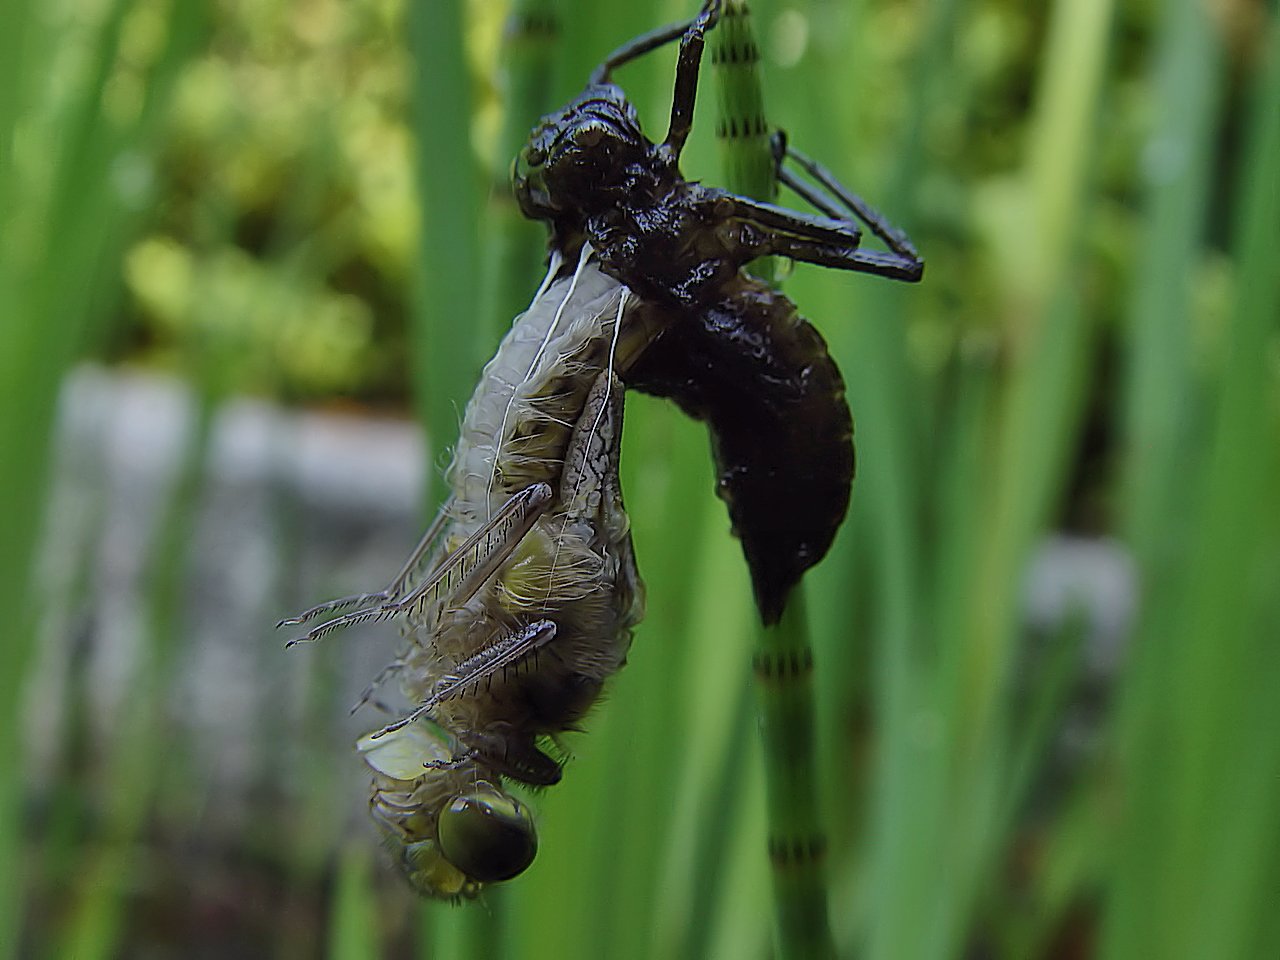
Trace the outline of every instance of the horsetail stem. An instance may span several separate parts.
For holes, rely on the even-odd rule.
[[[826,834],[818,811],[818,788],[814,752],[815,730],[812,676],[813,660],[801,586],[795,588],[779,622],[761,629],[753,661],[764,756],[768,850],[771,868],[776,949],[779,959],[835,956],[828,919],[825,869]],[[745,2],[727,0],[722,18],[709,40],[719,111],[717,128],[727,188],[755,199],[773,201],[778,190],[764,107],[759,67],[760,54],[752,33],[749,8]],[[766,282],[776,283],[772,257],[752,263],[750,272]]]

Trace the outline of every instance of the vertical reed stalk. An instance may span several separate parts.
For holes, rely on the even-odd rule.
[[[539,116],[549,109],[550,89],[559,34],[559,20],[552,0],[513,0],[503,30],[497,69],[501,110],[495,157],[491,158],[488,193],[483,226],[478,318],[485,336],[496,343],[509,327],[513,317],[523,310],[538,282],[547,251],[544,225],[524,218],[514,198],[511,181],[512,164]]]
[[[108,118],[103,93],[120,57],[123,25],[137,5],[119,0],[104,7],[82,37],[60,38],[57,27],[66,10],[51,12],[42,4],[20,2],[7,6],[0,58],[0,220],[5,226],[0,261],[0,413],[0,502],[7,517],[5,535],[0,538],[0,608],[13,611],[0,679],[0,708],[7,713],[0,730],[0,957],[16,953],[22,945],[20,917],[25,873],[23,798],[22,690],[31,653],[35,623],[31,572],[42,520],[56,400],[65,370],[116,304],[119,287],[116,251],[143,198],[131,195],[117,179],[123,164],[145,165],[156,120],[167,103],[171,81],[201,33],[203,17],[184,8],[166,12],[159,21],[162,40],[149,62],[134,64],[141,73],[143,94],[131,118]],[[54,92],[47,82],[47,58],[62,39],[85,47],[71,86]]]
[[[835,953],[829,929],[825,878],[826,832],[819,815],[812,674],[813,660],[801,586],[797,586],[779,623],[761,628],[753,662],[762,739],[766,795],[767,847],[773,875],[773,898],[776,951],[780,958],[834,957]],[[727,0],[721,20],[709,40],[720,110],[717,127],[727,188],[755,199],[772,201],[777,194],[759,69],[760,55],[752,31],[747,3]],[[767,281],[774,277],[772,261],[757,264],[753,271]]]
[[[440,462],[456,436],[463,405],[471,390],[485,356],[475,312],[477,275],[477,167],[471,146],[472,82],[465,55],[464,0],[443,0],[437,3],[408,5],[406,27],[414,68],[411,92],[411,125],[416,134],[415,179],[421,210],[419,250],[415,271],[411,339],[413,345],[412,372],[420,420],[426,427],[433,464]],[[444,497],[435,469],[428,469],[427,515]]]
[[[444,463],[484,357],[485,336],[476,315],[478,264],[476,191],[480,177],[472,149],[472,79],[466,57],[464,0],[443,0],[437,3],[410,3],[407,13],[407,36],[414,67],[411,91],[411,124],[417,138],[415,180],[422,212],[410,336],[413,347],[412,375],[420,421],[426,426],[430,454],[424,498],[429,516],[447,495],[436,467]],[[487,931],[480,911],[454,911],[449,904],[422,904],[422,956],[485,956]]]

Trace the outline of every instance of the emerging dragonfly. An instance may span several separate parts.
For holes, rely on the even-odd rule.
[[[403,616],[409,648],[383,675],[397,673],[416,710],[360,740],[359,748],[374,774],[372,813],[411,882],[424,895],[474,897],[484,884],[509,879],[528,867],[536,852],[536,832],[527,807],[503,788],[504,779],[541,787],[560,780],[560,764],[542,749],[557,735],[572,728],[598,699],[605,680],[624,664],[642,595],[617,478],[624,386],[670,398],[709,425],[722,495],[744,548],[762,618],[775,622],[793,585],[825,553],[846,510],[853,471],[852,426],[841,377],[820,336],[782,295],[741,272],[745,263],[769,254],[914,282],[924,266],[909,241],[822,168],[773,137],[777,176],[823,215],[806,215],[684,180],[678,161],[690,129],[705,35],[721,16],[719,0],[707,0],[696,19],[639,37],[610,54],[575,101],[539,122],[517,162],[515,189],[524,214],[549,224],[551,256],[547,278],[487,366],[467,409],[449,479],[453,495],[388,589],[320,605],[283,623],[300,624],[351,605],[358,609],[317,624],[302,640],[316,640],[343,626],[391,616]],[[670,126],[661,144],[646,139],[622,90],[609,81],[613,69],[675,39],[680,41]],[[885,242],[887,252],[862,250],[859,220]],[[788,159],[810,176],[811,184],[783,167]],[[413,587],[410,580],[429,555],[425,577]]]

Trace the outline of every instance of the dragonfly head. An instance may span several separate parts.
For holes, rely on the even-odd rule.
[[[492,784],[480,780],[473,788],[451,797],[433,822],[423,809],[412,812],[379,808],[375,800],[375,818],[383,835],[383,840],[412,887],[421,895],[439,899],[474,898],[485,885],[512,879],[529,867],[537,852],[536,834],[530,812],[523,803]]]
[[[569,215],[590,215],[624,201],[635,188],[636,180],[654,157],[656,148],[642,133],[637,114],[620,89],[611,83],[590,86],[560,112],[545,116],[534,129],[515,163],[514,184],[524,214],[532,218],[557,220]]]
[[[485,884],[509,880],[524,871],[533,862],[537,849],[536,831],[529,807],[485,778],[473,762],[432,767],[425,764],[445,764],[459,749],[452,735],[425,719],[378,738],[366,735],[357,745],[375,775],[371,809],[385,843],[411,885],[423,896],[445,899],[474,898]]]

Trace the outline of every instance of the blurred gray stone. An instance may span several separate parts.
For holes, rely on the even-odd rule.
[[[334,595],[380,588],[395,573],[419,536],[425,446],[416,424],[392,419],[287,411],[259,402],[235,399],[218,409],[212,422],[205,473],[183,528],[188,534],[176,560],[184,565],[175,635],[158,639],[175,645],[164,740],[173,744],[173,761],[202,779],[214,819],[237,818],[254,791],[328,789],[298,781],[323,775],[349,786],[353,809],[362,805],[368,781],[351,745],[357,736],[385,721],[368,708],[350,719],[346,709],[399,647],[395,624],[364,625],[316,644],[285,650],[289,629],[275,629],[276,620]],[[153,551],[194,426],[195,401],[179,381],[83,367],[68,379],[63,396],[38,601],[44,613],[39,661],[27,694],[35,784],[49,779],[75,690],[84,690],[94,751],[122,749],[113,739],[131,696],[155,601]]]

